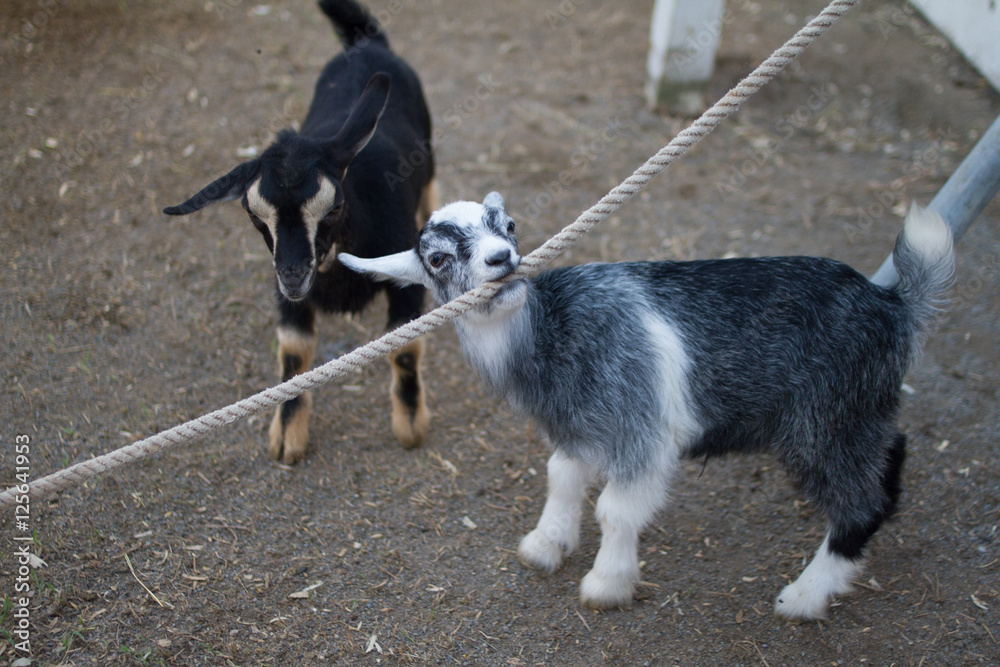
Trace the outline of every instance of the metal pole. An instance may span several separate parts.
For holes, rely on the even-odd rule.
[[[930,203],[928,208],[939,214],[951,228],[956,241],[963,235],[1000,188],[1000,117],[998,117]],[[891,253],[871,279],[873,283],[885,287],[892,287],[898,280]]]

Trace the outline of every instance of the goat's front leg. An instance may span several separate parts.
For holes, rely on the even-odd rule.
[[[665,500],[669,476],[658,469],[626,482],[612,477],[598,498],[596,513],[602,532],[601,545],[592,568],[581,581],[580,592],[581,602],[588,607],[603,609],[630,605],[633,599],[635,587],[640,579],[638,552],[639,533],[653,518]]]
[[[527,566],[550,573],[557,569],[565,557],[575,550],[579,542],[580,525],[583,503],[594,477],[592,469],[580,461],[567,457],[558,450],[553,453],[548,462],[548,494],[542,514],[535,529],[523,537],[518,548],[518,559]]]
[[[315,331],[315,312],[311,306],[280,300],[281,319],[277,330],[279,371],[282,382],[310,369],[314,357],[317,339]],[[310,392],[306,392],[297,397],[278,406],[271,424],[268,454],[270,459],[292,465],[303,459],[307,449],[310,413],[312,401]]]
[[[392,371],[390,390],[392,405],[392,426],[394,434],[403,447],[409,449],[418,447],[424,442],[429,426],[430,419],[420,375],[420,364],[424,349],[424,339],[418,339],[391,353],[389,358]]]
[[[430,421],[420,369],[424,348],[424,339],[417,339],[390,354],[389,358],[392,375],[390,394],[392,405],[392,427],[394,434],[401,445],[408,449],[419,447],[425,441]],[[419,316],[423,300],[424,291],[422,287],[388,288],[390,322],[388,328],[393,329]]]

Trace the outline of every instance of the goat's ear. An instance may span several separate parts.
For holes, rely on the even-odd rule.
[[[354,158],[365,146],[374,134],[378,122],[385,108],[390,88],[390,79],[387,74],[380,72],[372,76],[363,92],[353,106],[345,123],[331,141],[328,148],[334,162],[339,168],[346,170]]]
[[[340,253],[337,257],[342,264],[353,271],[366,274],[379,281],[391,281],[403,286],[421,284],[429,287],[429,277],[414,249],[402,252],[378,258],[365,259],[346,253]]]
[[[259,170],[259,160],[252,160],[239,165],[230,172],[211,183],[185,202],[177,206],[166,207],[163,212],[168,215],[184,215],[194,212],[214,203],[230,201],[242,197],[252,180]]]
[[[505,203],[500,193],[493,191],[488,194],[484,199],[483,202],[484,207],[496,208],[505,212]]]

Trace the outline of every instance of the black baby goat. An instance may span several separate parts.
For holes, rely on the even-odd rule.
[[[604,483],[596,508],[603,536],[593,567],[580,584],[581,601],[596,608],[629,604],[639,578],[638,535],[660,509],[681,459],[719,456],[733,452],[772,452],[828,520],[829,531],[813,561],[777,598],[776,611],[786,617],[813,619],[824,616],[830,597],[847,591],[860,570],[864,547],[897,503],[905,442],[895,423],[902,380],[936,304],[951,277],[953,261],[951,233],[938,215],[913,207],[895,246],[895,264],[901,280],[895,289],[880,288],[840,262],[810,257],[740,259],[678,263],[669,262],[590,264],[548,271],[533,279],[507,281],[493,300],[454,320],[465,355],[491,387],[538,423],[554,450],[549,462],[549,495],[537,527],[522,539],[517,554],[526,565],[552,572],[578,544],[583,504],[590,484]],[[514,226],[499,194],[491,193],[482,204],[458,201],[434,213],[422,231],[416,249],[376,259],[339,255],[347,267],[399,284],[423,284],[440,303],[513,271],[519,262]]]
[[[316,84],[313,101],[299,132],[285,129],[259,157],[239,165],[182,204],[163,210],[168,215],[186,215],[214,203],[239,199],[273,255],[280,315],[277,333],[279,370],[283,381],[310,368],[316,347],[316,311],[359,312],[383,286],[344,268],[335,258],[342,249],[368,256],[397,252],[413,246],[418,230],[436,207],[430,118],[419,79],[408,64],[392,52],[382,27],[365,9],[350,0],[320,0],[319,5],[332,22],[346,50],[327,64]],[[420,373],[422,341],[415,341],[391,356],[392,429],[403,447],[420,446],[430,423]],[[270,428],[269,458],[293,465],[306,454],[311,396],[307,393],[278,407]],[[424,287],[387,287],[390,329],[421,314]]]

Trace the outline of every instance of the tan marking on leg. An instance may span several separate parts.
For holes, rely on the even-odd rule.
[[[306,392],[299,397],[297,408],[288,423],[282,424],[282,405],[278,406],[271,424],[269,435],[270,439],[268,454],[271,460],[280,461],[287,465],[294,465],[306,457],[309,433],[309,419],[311,411],[312,401],[311,392]]]
[[[284,452],[284,430],[281,421],[281,416],[282,406],[280,403],[276,408],[269,430],[269,437],[268,458],[273,461],[281,460]]]
[[[296,373],[303,372],[311,367],[315,351],[317,339],[316,335],[312,333],[307,334],[294,329],[279,327],[277,331],[278,341],[278,352],[279,370],[281,377],[285,378],[284,357],[290,354],[300,357],[302,361],[300,368]]]
[[[422,229],[425,223],[439,206],[438,199],[438,194],[435,180],[431,179],[424,187],[421,193],[416,222],[418,230]]]
[[[295,410],[287,423],[283,423],[282,414],[285,404],[278,405],[270,427],[268,455],[271,460],[279,460],[288,465],[293,465],[304,458],[307,450],[309,426],[309,417],[311,410],[312,400],[310,392],[306,392],[298,398]],[[312,334],[304,334],[297,330],[278,327],[278,355],[279,375],[284,380],[310,369],[313,360],[316,344],[316,336]],[[299,361],[297,368],[286,368],[285,363],[289,357],[297,357]]]
[[[390,364],[392,372],[392,379],[390,387],[390,394],[392,402],[392,429],[397,439],[404,448],[409,449],[419,447],[425,441],[430,421],[430,414],[426,404],[424,388],[420,375],[420,364],[424,349],[424,339],[418,339],[390,354]],[[414,411],[401,399],[400,390],[404,382],[404,372],[395,362],[400,354],[409,354],[413,356],[416,387],[416,407]]]

